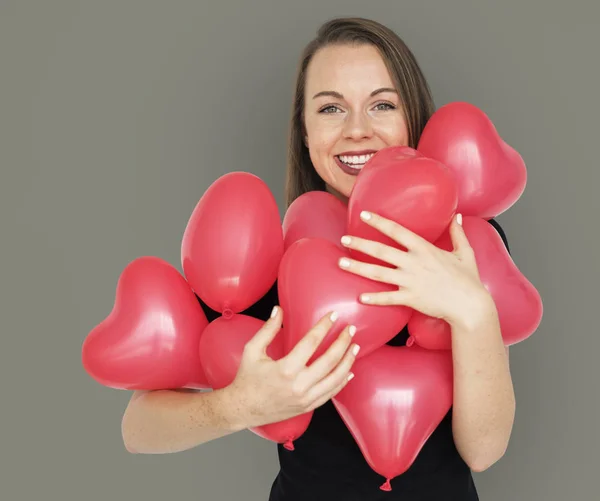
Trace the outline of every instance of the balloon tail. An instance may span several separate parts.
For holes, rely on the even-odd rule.
[[[231,319],[233,316],[233,311],[229,308],[226,307],[223,311],[222,316],[227,319]]]
[[[391,484],[389,478],[387,478],[385,483],[379,488],[383,491],[384,491],[388,492],[392,490]]]
[[[285,449],[290,450],[288,451],[293,451],[295,450],[294,446],[293,441],[292,439],[288,439],[283,445]]]
[[[415,344],[415,339],[412,335],[408,337],[406,344],[407,347],[411,347],[412,346]]]

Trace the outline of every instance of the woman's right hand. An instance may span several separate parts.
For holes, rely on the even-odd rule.
[[[286,356],[278,360],[274,360],[267,355],[267,348],[281,329],[283,313],[281,307],[276,307],[272,316],[246,345],[236,377],[226,389],[233,401],[233,407],[241,414],[239,418],[247,428],[278,422],[310,411],[322,405],[338,393],[353,376],[350,371],[359,349],[358,345],[350,346],[355,330],[354,326],[346,326],[325,353],[308,366],[308,362],[336,320],[336,316],[333,312],[323,317],[296,345]]]

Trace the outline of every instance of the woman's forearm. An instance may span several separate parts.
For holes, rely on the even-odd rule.
[[[157,454],[178,452],[192,448],[201,444],[241,430],[245,427],[237,411],[234,401],[228,389],[200,392],[165,390],[146,392],[136,392],[131,399],[122,419],[122,435],[126,449],[133,453]]]
[[[468,465],[475,471],[484,471],[502,457],[507,447],[513,426],[515,410],[515,399],[508,359],[508,351],[504,345],[499,324],[497,310],[490,296],[484,295],[475,314],[451,323],[454,377],[453,432],[457,449]]]

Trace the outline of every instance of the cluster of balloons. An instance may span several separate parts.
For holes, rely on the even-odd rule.
[[[326,192],[307,192],[290,204],[282,223],[275,199],[265,182],[251,173],[235,172],[222,176],[209,187],[195,207],[184,232],[181,247],[182,276],[172,265],[157,257],[142,256],[129,264],[119,277],[113,309],[86,337],[82,351],[83,365],[90,376],[103,385],[116,389],[222,388],[234,381],[245,344],[263,325],[262,321],[241,313],[266,294],[277,280],[280,303],[286,315],[285,326],[270,346],[270,356],[276,360],[289,352],[306,332],[328,311],[336,310],[340,317],[315,353],[313,360],[325,351],[346,324],[356,325],[355,342],[362,347],[352,370],[356,376],[332,401],[370,466],[387,480],[380,488],[390,490],[390,480],[406,471],[452,405],[453,373],[449,325],[404,306],[365,305],[359,302],[360,293],[389,290],[393,287],[342,271],[336,263],[346,254],[373,263],[377,260],[342,247],[340,237],[348,233],[402,248],[361,221],[358,214],[366,209],[398,222],[444,250],[452,250],[448,227],[457,211],[463,214],[463,228],[474,250],[481,278],[496,304],[506,347],[524,340],[536,330],[542,318],[541,296],[512,260],[499,234],[488,221],[511,207],[523,193],[527,176],[523,158],[501,138],[486,114],[470,103],[454,102],[439,108],[427,123],[417,148],[391,147],[378,151],[359,173],[347,206]],[[293,449],[293,442],[307,430],[313,411],[287,420],[251,429],[255,434]],[[410,335],[408,346],[394,347],[385,344],[407,325]],[[195,295],[221,316],[209,323]]]

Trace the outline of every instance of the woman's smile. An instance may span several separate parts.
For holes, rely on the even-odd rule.
[[[373,157],[377,150],[363,150],[354,152],[350,151],[334,156],[336,164],[346,173],[354,176],[358,175],[367,162]]]

